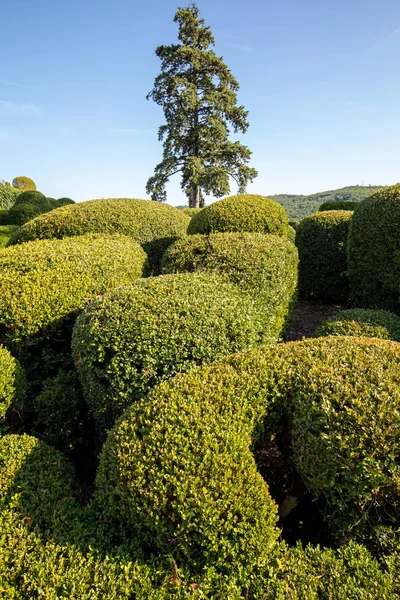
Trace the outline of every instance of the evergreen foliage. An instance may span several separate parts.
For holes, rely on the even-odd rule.
[[[381,310],[361,309],[340,310],[317,328],[314,334],[315,337],[328,336],[347,336],[372,337],[400,342],[400,317],[388,311]]]
[[[349,276],[352,298],[358,306],[375,309],[384,308],[400,315],[400,183],[383,189],[366,199],[356,211],[350,228],[348,254],[348,264]]]
[[[8,210],[14,203],[17,197],[20,192],[20,190],[12,186],[7,182],[0,182],[0,210]]]
[[[256,232],[266,234],[270,233],[286,237],[288,228],[288,217],[283,208],[277,203],[264,196],[244,194],[225,198],[206,207],[193,217],[188,227],[189,235],[200,233],[205,234],[220,232]]]
[[[349,287],[347,275],[347,260],[346,251],[349,228],[353,213],[349,211],[336,211],[317,212],[301,222],[296,231],[296,243],[299,253],[299,294],[305,298],[320,300],[342,301],[348,299],[349,293]]]
[[[34,181],[28,177],[24,176],[19,176],[14,178],[12,184],[14,188],[16,188],[22,192],[27,191],[35,191],[36,189],[36,185]]]
[[[212,194],[216,197],[225,196],[230,190],[229,177],[233,178],[238,186],[239,193],[244,193],[247,183],[257,176],[256,170],[247,165],[252,152],[238,141],[229,141],[229,129],[243,133],[248,129],[247,112],[243,106],[238,106],[236,94],[239,88],[238,83],[222,60],[211,48],[215,43],[211,30],[199,16],[199,11],[194,3],[185,8],[179,8],[173,21],[179,24],[179,43],[156,48],[156,53],[161,61],[161,73],[156,79],[152,90],[147,96],[163,107],[166,123],[159,128],[159,140],[163,142],[163,160],[155,167],[155,173],[148,181],[146,190],[153,200],[166,201],[165,187],[171,175],[181,172],[181,188],[186,194],[190,189],[190,207],[197,208],[201,205],[201,193]]]

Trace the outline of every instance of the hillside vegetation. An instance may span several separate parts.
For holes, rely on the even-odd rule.
[[[329,202],[356,201],[361,201],[386,186],[358,186],[350,186],[334,190],[326,191],[308,195],[283,194],[277,195],[271,195],[268,197],[279,203],[287,212],[290,219],[301,220],[306,217],[317,211],[322,203]]]

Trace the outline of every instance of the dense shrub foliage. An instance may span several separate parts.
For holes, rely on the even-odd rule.
[[[303,220],[298,227],[296,233],[296,243],[299,253],[299,293],[306,298],[338,301],[346,299],[349,294],[349,288],[347,274],[346,250],[349,227],[353,213],[349,211],[328,211],[316,213]]]
[[[267,564],[278,538],[276,506],[269,495],[268,488],[258,472],[249,448],[251,441],[251,426],[245,410],[248,404],[240,391],[236,396],[230,393],[240,381],[232,368],[225,366],[216,371],[213,367],[190,371],[158,386],[147,399],[135,403],[118,422],[103,448],[97,478],[97,501],[103,508],[105,518],[111,523],[119,522],[144,544],[166,555],[172,554],[178,563],[188,563],[198,570],[212,565],[215,570],[228,576],[234,573],[244,583],[251,578],[252,571]]]
[[[129,282],[141,276],[145,266],[146,256],[138,244],[126,236],[87,235],[65,240],[41,240],[3,250],[0,254],[0,324],[7,330],[6,337],[18,340],[57,328],[60,320],[78,311],[93,297],[121,284]]]
[[[243,194],[245,195],[232,196],[218,201],[203,209],[193,217],[188,227],[188,233],[192,235],[197,233],[206,234],[220,232],[249,232],[270,233],[285,237],[288,229],[288,218],[284,209],[277,203],[264,196]]]
[[[8,241],[13,234],[18,228],[18,226],[6,225],[0,225],[0,248],[2,248],[6,246],[8,242]],[[1,221],[1,210],[0,212],[0,223]],[[6,212],[8,211],[3,211]]]
[[[41,214],[51,211],[54,207],[49,199],[46,198],[42,193],[35,191],[25,191],[19,194],[14,204],[8,212],[8,224],[20,226]]]
[[[8,506],[17,511],[21,516],[29,520],[29,524],[44,529],[51,527],[57,531],[62,529],[63,525],[58,522],[62,511],[65,517],[72,503],[72,469],[70,465],[61,453],[34,437],[24,434],[22,435],[7,435],[0,438],[0,511]],[[60,502],[64,503],[64,511],[59,510]]]
[[[162,272],[169,273],[204,271],[214,272],[226,277],[252,298],[264,318],[266,338],[273,342],[277,340],[290,319],[292,309],[294,305],[297,282],[297,268],[298,262],[296,249],[289,241],[274,235],[266,235],[254,233],[220,233],[207,235],[193,235],[178,241],[167,250],[162,262]]]
[[[188,207],[184,207],[180,209],[180,210],[191,217],[192,217],[197,214],[203,210],[202,208],[194,208]]]
[[[75,204],[75,201],[67,197],[61,197],[63,198],[59,198],[57,201],[60,207],[61,206],[65,206],[71,204]]]
[[[400,317],[388,311],[365,309],[352,309],[340,311],[335,314],[317,328],[314,335],[317,337],[326,336],[344,336],[373,337],[400,342]]]
[[[12,207],[20,191],[12,186],[7,182],[0,182],[0,210],[7,210]],[[1,220],[0,223],[1,225]]]
[[[367,308],[384,308],[400,314],[400,271],[399,264],[400,242],[400,184],[383,189],[372,195],[363,202],[354,214],[354,220],[350,228],[348,253],[349,275],[352,296],[357,305]]]
[[[107,294],[88,305],[78,318],[73,332],[73,354],[87,401],[102,432],[112,426],[125,407],[144,395],[158,382],[195,365],[212,361],[221,356],[246,348],[251,348],[264,339],[266,334],[262,317],[253,302],[231,283],[215,275],[205,274],[182,274],[161,276],[142,280],[130,286],[122,287]]]
[[[293,244],[295,243],[296,235],[296,229],[290,225],[288,227],[287,236],[288,240],[292,242]]]
[[[14,178],[12,183],[13,187],[23,192],[32,190],[35,191],[36,189],[36,185],[34,181],[30,178],[25,176],[18,176]]]
[[[360,204],[360,202],[354,201],[344,201],[342,202],[326,202],[322,204],[319,208],[320,213],[321,212],[335,210],[345,210],[354,211]]]
[[[23,400],[25,389],[25,380],[23,372],[17,360],[12,357],[6,348],[0,345],[0,431],[2,429],[7,409],[13,404],[21,404]]]
[[[229,570],[231,562],[237,572],[247,573],[249,564],[265,564],[275,533],[275,513],[251,452],[254,441],[261,443],[263,433],[276,432],[309,493],[317,498],[336,539],[358,535],[374,545],[376,532],[382,527],[397,526],[400,498],[398,488],[399,467],[398,462],[400,423],[400,349],[396,343],[362,338],[326,338],[251,350],[212,365],[194,369],[156,387],[147,398],[135,403],[118,422],[103,448],[97,480],[97,498],[109,523],[121,522],[144,543],[191,563],[205,564],[210,560],[217,569]]]
[[[40,217],[20,229],[10,240],[10,245],[19,244],[26,241],[38,239],[48,239],[70,237],[90,233],[112,234],[117,233],[130,236],[142,246],[148,255],[153,270],[157,271],[159,262],[164,251],[176,239],[185,235],[190,218],[181,211],[169,205],[146,200],[128,199],[109,199],[105,200],[94,200],[62,207],[51,213]]]

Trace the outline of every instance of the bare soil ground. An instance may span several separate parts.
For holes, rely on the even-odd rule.
[[[316,328],[323,322],[339,310],[347,308],[346,306],[333,304],[311,303],[313,302],[300,301],[297,305],[293,315],[291,324],[284,337],[284,341],[295,341],[310,337],[312,336]]]

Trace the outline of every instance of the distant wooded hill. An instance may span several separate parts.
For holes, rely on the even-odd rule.
[[[300,220],[309,215],[317,211],[322,203],[327,202],[356,201],[362,201],[367,197],[385,186],[358,186],[350,186],[335,190],[321,192],[309,195],[298,195],[290,194],[270,195],[268,197],[276,201],[284,207],[288,214],[291,220]]]

